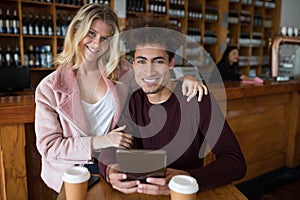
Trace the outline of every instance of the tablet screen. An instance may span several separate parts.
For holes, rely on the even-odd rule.
[[[133,149],[127,150],[119,149],[116,153],[116,157],[121,171],[127,174],[127,180],[139,180],[143,182],[148,177],[165,177],[165,171],[166,167],[167,157],[166,151],[162,150],[151,150]]]

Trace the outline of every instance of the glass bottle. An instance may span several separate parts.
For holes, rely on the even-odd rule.
[[[19,34],[19,27],[20,29],[19,24],[19,20],[17,12],[17,10],[14,10],[13,13],[12,28],[13,33],[15,34]]]
[[[28,53],[27,51],[28,59],[28,66],[30,67],[34,67],[35,62],[35,58],[34,49],[33,45],[29,45],[28,48]]]
[[[28,34],[28,25],[29,25],[26,18],[25,12],[23,12],[22,17],[22,30],[23,34],[26,34],[24,35]]]
[[[46,18],[45,15],[42,15],[41,27],[40,25],[41,29],[41,35],[46,36],[44,35],[48,35],[47,31],[48,31],[46,22]]]
[[[62,29],[61,25],[60,14],[57,15],[56,26],[56,34],[57,36],[61,36],[62,34],[62,30],[60,29]]]
[[[36,35],[41,35],[40,26],[40,21],[39,17],[40,19],[39,14],[36,14],[35,19],[35,23],[34,30]]]
[[[12,26],[10,14],[10,10],[8,8],[6,11],[5,27],[6,31],[5,29],[5,33],[11,34],[12,32]]]
[[[49,15],[48,18],[48,26],[47,24],[48,31],[48,35],[51,36],[53,35],[53,26],[52,15]]]
[[[46,57],[45,46],[40,46],[40,66],[44,68],[46,67]]]
[[[31,12],[29,15],[29,16],[28,31],[29,35],[33,35],[34,34],[34,30],[33,17]]]
[[[39,46],[36,46],[35,49],[35,53],[34,51],[35,55],[35,65],[34,63],[35,67],[41,67],[40,56],[40,51]]]
[[[14,65],[15,67],[19,67],[21,64],[20,53],[19,46],[16,46],[15,49],[13,56]]]
[[[52,64],[52,60],[53,56],[52,55],[51,46],[50,45],[46,45],[45,47],[46,53],[46,66],[47,68],[51,68]]]
[[[11,49],[10,45],[8,45],[7,48],[7,50],[5,54],[6,65],[7,67],[11,67],[12,66],[12,62]]]
[[[2,46],[0,46],[0,68],[4,67],[5,63],[4,56],[3,55]]]
[[[2,8],[0,8],[0,33],[3,33],[4,32],[3,27],[4,29],[3,24],[3,19]]]

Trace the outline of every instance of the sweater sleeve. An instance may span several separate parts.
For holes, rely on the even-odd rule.
[[[206,96],[200,104],[200,130],[205,136],[207,144],[209,145],[216,157],[216,159],[212,162],[206,166],[202,167],[196,169],[188,170],[191,175],[197,179],[199,185],[201,190],[204,190],[227,184],[231,182],[239,179],[245,176],[246,170],[246,163],[242,152],[237,139],[232,131],[225,118],[212,95]],[[215,125],[211,126],[209,122],[215,123],[219,123],[220,130],[219,134]]]

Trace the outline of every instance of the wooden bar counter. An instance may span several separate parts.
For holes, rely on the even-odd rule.
[[[149,195],[136,193],[130,194],[125,194],[113,189],[102,177],[100,181],[89,189],[87,195],[86,200],[107,200],[105,199],[112,200],[141,200],[139,199],[148,200],[170,200],[170,195]],[[207,199],[212,200],[245,200],[247,199],[234,185],[230,184],[225,186],[215,188],[210,190],[202,191],[197,193],[197,200],[203,200]],[[65,195],[64,186],[62,189],[57,199],[58,200],[64,200],[66,199]]]
[[[300,100],[300,80],[292,80],[287,82],[281,82],[267,81],[263,84],[245,84],[241,82],[225,83],[226,92],[225,97],[215,84],[209,85],[211,90],[221,104],[227,105],[226,116],[228,122],[233,130],[239,141],[247,162],[248,171],[246,177],[239,182],[244,181],[285,166],[290,167],[294,167],[300,165]]]
[[[225,84],[226,90],[224,98],[218,95],[218,88],[208,87],[222,104],[227,105],[226,116],[228,121],[239,141],[247,162],[248,171],[246,177],[239,182],[253,178],[257,176],[285,166],[292,167],[300,165],[300,93],[300,81],[295,80],[286,82],[278,82],[266,81],[263,85],[243,84],[238,82]],[[44,192],[46,187],[42,182],[40,178],[40,156],[36,150],[34,128],[34,119],[35,107],[33,94],[26,96],[0,97],[0,179],[1,199],[53,199],[53,195],[49,198],[50,194],[54,194],[51,190]]]
[[[1,199],[27,199],[28,194],[27,183],[27,177],[25,148],[26,144],[25,127],[25,123],[34,123],[34,117],[35,109],[34,98],[31,94],[30,96],[20,96],[0,97],[0,114],[1,112],[0,122],[0,179]]]

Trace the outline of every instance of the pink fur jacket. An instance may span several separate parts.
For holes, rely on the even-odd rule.
[[[36,140],[37,148],[42,157],[42,165],[41,176],[46,185],[59,193],[62,183],[62,176],[65,169],[75,165],[81,165],[94,162],[93,161],[91,142],[92,138],[89,134],[88,122],[81,104],[80,91],[76,81],[76,78],[74,70],[69,70],[66,68],[59,68],[41,81],[36,90],[35,97],[36,106],[35,123]],[[109,90],[111,91],[114,97],[116,105],[116,112],[112,123],[112,127],[115,125],[120,113],[120,105],[117,97],[117,93],[114,89],[114,84],[109,80],[104,78]]]

